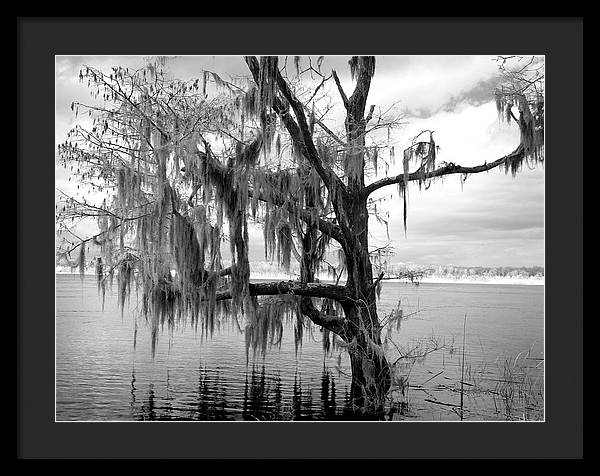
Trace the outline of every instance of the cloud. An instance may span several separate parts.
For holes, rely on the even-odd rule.
[[[469,266],[485,265],[494,266],[510,265],[521,266],[541,265],[544,261],[544,171],[542,166],[532,171],[526,168],[515,178],[499,169],[469,176],[463,184],[459,175],[450,175],[432,183],[428,190],[420,190],[414,182],[409,187],[406,238],[404,234],[402,207],[398,205],[399,196],[394,186],[380,190],[374,197],[391,197],[384,208],[389,214],[389,240],[385,228],[372,219],[371,232],[371,244],[374,248],[390,241],[396,252],[395,260],[425,264],[453,264]],[[512,151],[519,142],[518,127],[498,122],[494,102],[483,102],[476,106],[466,101],[451,110],[441,110],[425,118],[414,118],[393,137],[400,148],[406,147],[414,136],[423,129],[433,129],[436,142],[441,147],[438,160],[464,165],[474,165],[492,161]],[[401,165],[397,164],[390,169],[389,175],[401,174]]]
[[[486,87],[492,85],[498,74],[498,69],[493,56],[421,56],[395,57],[383,57],[377,64],[376,74],[373,80],[370,100],[377,104],[389,104],[394,101],[400,101],[401,108],[407,115],[424,118],[429,117],[441,110],[447,105],[465,100],[478,100],[474,104],[479,104],[485,94]]]
[[[485,80],[480,81],[473,87],[465,91],[460,92],[457,96],[453,96],[437,111],[442,110],[446,112],[453,112],[459,106],[465,103],[471,105],[476,106],[487,103],[494,98],[494,89],[499,85],[502,80],[501,76],[497,75]]]

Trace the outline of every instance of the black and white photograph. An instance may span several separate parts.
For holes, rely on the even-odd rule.
[[[266,54],[197,56],[173,55],[55,55],[55,231],[55,422],[382,422],[545,422],[545,396],[545,55],[519,51],[472,55],[276,56]]]

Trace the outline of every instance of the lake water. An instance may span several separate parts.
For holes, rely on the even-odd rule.
[[[187,325],[161,333],[153,356],[150,329],[142,318],[136,317],[134,292],[129,306],[121,316],[116,297],[108,291],[103,311],[94,276],[56,275],[56,421],[176,420],[355,420],[347,405],[350,382],[349,360],[343,348],[337,347],[324,356],[321,331],[315,326],[305,333],[302,345],[296,353],[292,323],[285,327],[281,345],[269,349],[265,355],[250,355],[246,362],[245,337],[231,321],[222,322],[211,338]],[[380,318],[388,315],[400,302],[403,318],[390,323],[384,333],[389,360],[397,362],[394,368],[394,385],[386,418],[396,420],[543,420],[544,286],[461,284],[411,284],[384,282],[379,303]]]

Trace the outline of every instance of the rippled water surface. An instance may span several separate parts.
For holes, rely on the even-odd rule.
[[[93,276],[56,275],[56,419],[85,421],[108,420],[355,420],[348,408],[349,361],[342,347],[324,356],[321,331],[316,326],[305,333],[303,343],[296,355],[292,323],[285,327],[281,345],[268,350],[266,356],[246,356],[244,336],[232,321],[222,322],[211,338],[188,326],[181,326],[170,333],[165,329],[159,337],[154,358],[152,354],[150,330],[141,317],[136,319],[135,293],[123,315],[118,309],[116,295],[107,294],[104,311]],[[387,419],[426,420],[543,419],[543,337],[544,333],[543,286],[460,284],[422,284],[418,286],[388,282],[383,285],[379,307],[382,318],[400,303],[404,318],[390,324],[385,332],[390,361],[396,361],[394,382]],[[466,323],[464,366],[462,356],[463,329]],[[459,409],[461,393],[463,398],[462,413]]]

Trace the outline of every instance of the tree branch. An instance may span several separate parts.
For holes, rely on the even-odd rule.
[[[336,300],[340,302],[350,301],[345,286],[317,283],[303,283],[295,281],[281,281],[279,282],[255,283],[249,283],[249,291],[251,296],[284,295],[295,295],[301,297],[300,303],[301,311],[316,324],[322,326],[339,335],[344,338],[345,332],[345,319],[336,315],[327,315],[320,312],[311,302],[310,297],[325,298]],[[216,297],[217,301],[232,299],[231,290],[217,292]]]
[[[328,128],[322,121],[322,120],[315,118],[315,124],[319,125],[323,130],[326,133],[342,146],[347,148],[347,143],[343,141],[340,137]],[[309,110],[308,109],[305,105],[305,110]]]
[[[316,225],[321,232],[326,234],[340,243],[343,243],[344,237],[341,228],[333,222],[327,221],[319,217],[316,218],[317,222],[315,224],[315,218],[307,209],[299,209],[294,203],[272,197],[270,198],[259,192],[257,199],[261,201],[270,203],[281,207],[285,206],[290,213],[297,216],[307,223]],[[210,156],[210,151],[206,153],[197,152],[198,156],[204,164],[208,173],[212,177],[216,177],[225,182],[230,183],[227,179],[227,168]],[[192,206],[194,197],[202,187],[201,183],[196,183],[193,187],[192,192],[188,199],[188,204]],[[249,199],[253,197],[255,192],[251,190],[248,190]]]
[[[490,170],[503,164],[506,164],[514,160],[521,160],[524,156],[524,149],[522,143],[511,153],[492,162],[470,167],[465,167],[451,163],[427,173],[422,173],[418,171],[410,173],[408,177],[408,181],[425,180],[447,175],[460,173],[465,174],[469,174],[478,173]],[[395,184],[404,183],[404,173],[393,177],[386,177],[370,184],[364,188],[364,193],[366,197],[376,190],[389,185]]]
[[[277,206],[283,207],[285,206],[292,215],[296,215],[306,223],[315,225],[321,232],[329,236],[337,241],[341,244],[344,240],[344,237],[341,228],[333,222],[327,221],[319,217],[316,218],[316,224],[315,222],[315,218],[307,209],[298,209],[294,203],[290,202],[286,202],[282,200],[270,199],[266,197],[260,192],[257,198],[261,201],[271,203]],[[250,189],[248,192],[250,199],[255,194]]]
[[[344,339],[346,335],[344,323],[344,319],[335,315],[327,315],[319,311],[314,305],[309,297],[302,297],[300,301],[300,308],[303,314],[307,316],[312,322],[329,330],[335,333]]]
[[[365,124],[366,124],[372,119],[375,107],[375,105],[371,105],[370,108],[369,112],[366,118],[365,119]]]
[[[348,99],[342,87],[338,76],[335,70],[332,70],[332,73],[339,92],[343,102],[345,108],[347,109],[348,107]]]
[[[346,187],[339,177],[327,166],[323,164],[314,144],[306,118],[303,104],[295,97],[286,81],[278,69],[277,74],[277,84],[279,89],[292,108],[296,117],[297,122],[290,116],[289,112],[278,97],[273,98],[273,108],[281,119],[293,140],[306,158],[315,169],[331,194],[335,196],[333,186],[345,192]],[[256,83],[259,84],[260,78],[259,64],[257,58],[253,56],[247,56],[245,59]]]
[[[343,286],[323,283],[304,283],[290,280],[288,281],[250,283],[250,296],[271,295],[292,295],[334,299],[340,302],[345,302],[350,300],[345,287]],[[225,300],[232,299],[231,290],[217,292],[216,300]]]

